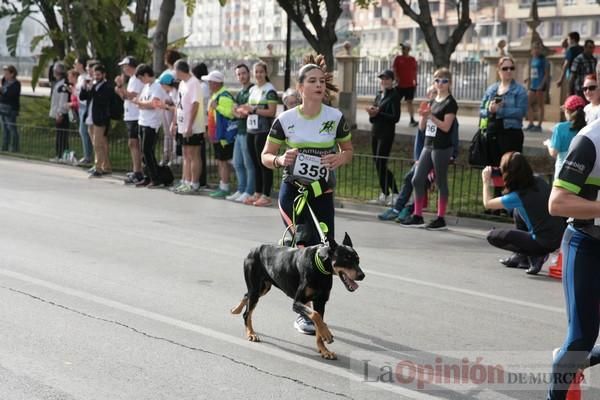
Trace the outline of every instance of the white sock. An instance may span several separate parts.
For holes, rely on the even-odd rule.
[[[227,183],[223,183],[221,189],[224,191],[229,192],[229,184]]]
[[[191,188],[195,190],[199,188],[199,182],[196,182],[191,184]]]

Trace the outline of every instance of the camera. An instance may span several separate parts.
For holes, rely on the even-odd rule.
[[[491,176],[494,177],[501,177],[502,175],[501,171],[499,167],[492,167],[491,170]]]

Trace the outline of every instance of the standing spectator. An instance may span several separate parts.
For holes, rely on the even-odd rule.
[[[90,178],[97,178],[112,173],[112,168],[109,157],[108,136],[108,131],[110,127],[110,105],[114,90],[112,86],[106,79],[106,70],[104,66],[97,63],[94,67],[94,81],[87,83],[80,93],[80,100],[88,100],[88,109],[85,117],[86,123],[90,126],[90,131],[93,141],[95,156],[95,165],[90,171]]]
[[[393,174],[388,168],[388,160],[395,137],[395,126],[400,117],[400,101],[398,93],[393,87],[394,73],[390,70],[386,70],[379,74],[381,90],[376,96],[373,104],[366,109],[372,126],[372,152],[379,180],[381,192],[379,198],[379,202],[383,204],[392,204],[399,193]]]
[[[68,115],[69,105],[68,107],[70,93],[67,86],[66,77],[66,69],[63,63],[56,62],[52,68],[55,79],[54,84],[51,90],[51,102],[50,106],[49,117],[53,119],[55,123],[55,131],[56,135],[55,148],[55,158],[50,160],[56,162],[63,159],[65,152],[69,148],[68,137],[69,120]]]
[[[488,163],[492,166],[499,166],[500,160],[503,154],[509,151],[522,152],[524,137],[522,127],[522,121],[527,112],[527,92],[524,87],[517,83],[514,78],[515,64],[513,58],[504,56],[498,61],[497,70],[500,80],[488,87],[483,97],[480,108],[481,125],[486,131],[488,142]]]
[[[181,144],[176,143],[174,137],[168,134],[173,121],[174,114],[164,109],[162,126],[164,134],[163,145],[163,152],[160,164],[163,165],[174,164],[178,162],[178,157],[182,156]],[[183,55],[178,51],[174,49],[167,49],[164,56],[164,63],[167,67],[160,75],[158,79],[160,79],[167,74],[171,74],[174,78],[176,74],[174,66],[177,61],[183,58]]]
[[[544,54],[542,54],[542,46],[540,42],[535,42],[531,51],[532,56],[529,71],[529,76],[526,80],[529,86],[528,97],[528,105],[529,109],[528,113],[529,124],[525,131],[541,132],[544,119],[545,97],[548,86],[550,66]],[[534,126],[535,107],[538,107],[538,112],[539,124]]]
[[[83,156],[79,161],[80,164],[87,164],[91,163],[93,155],[93,149],[92,144],[88,130],[88,127],[85,122],[84,118],[87,108],[87,101],[79,100],[79,132],[82,143]],[[82,57],[78,57],[75,61],[75,69],[79,74],[75,88],[75,94],[78,99],[82,88],[85,86],[86,82],[91,79],[89,74],[87,73],[86,68],[87,60]]]
[[[404,42],[401,46],[402,54],[395,57],[393,64],[393,69],[397,86],[397,90],[401,100],[403,99],[406,101],[407,107],[410,117],[410,127],[415,127],[419,124],[414,118],[413,100],[415,95],[417,83],[417,74],[418,68],[416,59],[409,55],[411,48],[410,44]]]
[[[578,32],[570,32],[567,39],[568,43],[568,47],[565,53],[565,60],[564,60],[559,80],[557,82],[557,86],[560,87],[565,79],[566,78],[569,83],[568,91],[568,95],[575,94],[573,88],[570,84],[571,67],[573,60],[583,52],[583,47],[579,45],[580,36]]]
[[[595,49],[595,45],[593,40],[585,40],[583,52],[574,59],[571,67],[570,84],[573,89],[573,93],[582,97],[584,96],[583,89],[584,78],[588,75],[596,73],[597,60],[593,54]]]
[[[67,72],[67,80],[68,84],[67,86],[69,93],[69,104],[68,102],[69,109],[68,114],[70,122],[77,124],[79,119],[79,102],[78,95],[76,91],[76,86],[79,75],[75,69],[72,69]],[[73,162],[77,163],[76,158]]]
[[[598,88],[597,78],[595,74],[586,76],[582,89],[586,99],[590,103],[585,106],[584,110],[586,118],[586,123],[589,124],[596,120],[600,118],[600,91]]]
[[[290,88],[288,88],[284,93],[282,97],[282,102],[286,110],[293,108],[301,104],[302,103],[302,99],[300,94],[297,90]]]
[[[451,134],[458,110],[458,104],[450,92],[451,82],[451,72],[444,67],[434,72],[434,81],[437,91],[437,96],[427,104],[420,111],[421,116],[418,129],[425,131],[425,140],[424,147],[420,155],[412,182],[414,187],[415,195],[415,205],[413,215],[401,222],[402,226],[415,227],[423,226],[427,229],[434,230],[446,230],[445,216],[449,197],[448,182],[448,169],[454,150],[452,134]],[[422,214],[426,198],[427,177],[433,167],[435,174],[435,181],[439,192],[437,217],[425,226]]]
[[[553,217],[549,214],[548,207],[550,192],[550,186],[540,177],[534,176],[531,168],[525,157],[520,152],[508,152],[503,155],[500,166],[499,171],[505,184],[505,188],[502,196],[493,198],[490,189],[492,180],[493,168],[489,166],[482,170],[483,190],[483,204],[486,209],[504,209],[512,211],[516,229],[492,229],[487,236],[488,242],[493,246],[513,252],[512,256],[499,261],[506,266],[528,269],[525,273],[535,275],[540,271],[549,254],[559,248],[565,226],[564,219],[557,217]]]
[[[163,122],[165,118],[172,122],[176,117],[178,98],[178,83],[175,79],[175,75],[170,73],[163,73],[158,80],[161,86],[168,96],[161,108],[163,109]],[[169,125],[169,129],[165,132],[163,132],[165,136],[169,136],[172,143],[174,144],[176,140],[176,132],[172,131]],[[159,164],[162,165],[171,165],[171,161],[165,162],[164,157]],[[167,141],[165,138],[164,145]],[[166,116],[167,114],[171,114],[170,116]],[[178,184],[174,187],[180,186]]]
[[[554,178],[558,180],[558,175],[564,162],[570,144],[572,140],[582,128],[586,126],[584,107],[586,104],[584,99],[575,95],[571,95],[566,100],[562,108],[563,109],[566,121],[558,123],[554,128],[551,139],[544,142],[548,149],[549,154],[554,158],[556,158]]]
[[[210,97],[210,92],[207,81],[202,81],[202,77],[208,75],[208,69],[205,63],[198,63],[192,68],[192,72],[197,79],[198,79],[200,83],[201,91],[203,102],[203,110],[205,110],[205,122],[207,117],[208,111],[208,105]],[[207,188],[207,166],[206,145],[206,141],[203,141],[199,147],[200,151],[201,166],[200,181],[200,188]]]
[[[179,99],[177,104],[176,119],[172,124],[173,131],[176,131],[183,149],[183,172],[182,182],[179,186],[175,188],[175,193],[184,194],[188,194],[198,191],[200,187],[199,178],[200,180],[201,166],[200,153],[199,148],[204,140],[205,124],[205,113],[201,93],[200,82],[191,72],[189,64],[183,60],[178,60],[175,64],[176,77],[180,82],[178,90]]]
[[[278,97],[277,93],[274,87],[270,82],[268,76],[267,65],[263,62],[258,62],[254,64],[253,69],[255,80],[255,84],[250,90],[250,95],[248,104],[246,108],[249,115],[247,121],[247,131],[250,135],[249,140],[249,150],[254,162],[255,172],[255,193],[243,203],[248,205],[252,204],[260,207],[269,206],[273,203],[270,197],[273,183],[273,171],[261,163],[261,154],[264,148],[267,138],[270,129],[277,111]]]
[[[253,85],[250,79],[250,72],[248,66],[244,64],[239,64],[235,70],[236,76],[239,82],[242,86],[235,99],[236,107],[234,110],[234,114],[238,120],[238,128],[234,148],[233,164],[236,174],[238,185],[237,191],[225,199],[243,203],[247,199],[254,194],[255,186],[255,171],[254,164],[249,152],[247,129],[246,125],[248,114],[245,106],[248,102],[250,89]]]
[[[141,92],[140,96],[132,100],[135,105],[139,108],[139,129],[141,133],[144,162],[148,170],[149,180],[143,180],[135,185],[139,187],[144,186],[151,188],[155,188],[163,186],[167,183],[160,180],[158,163],[155,155],[158,136],[158,130],[161,126],[163,113],[161,108],[157,108],[156,105],[161,105],[167,100],[168,96],[161,86],[159,81],[155,80],[153,71],[151,66],[144,64],[140,64],[135,71],[135,78],[139,79],[144,85]]]
[[[1,80],[0,105],[0,118],[3,134],[2,147],[2,151],[20,152],[20,147],[19,136],[16,124],[16,119],[19,113],[20,107],[21,82],[17,80],[17,69],[12,65],[5,65],[3,68],[3,76]]]
[[[209,134],[213,142],[214,155],[217,162],[220,180],[219,187],[209,195],[213,198],[226,198],[230,193],[229,180],[230,182],[230,162],[233,157],[233,149],[236,131],[230,129],[234,126],[229,122],[234,119],[234,100],[231,94],[224,88],[224,77],[222,73],[218,71],[212,71],[201,79],[208,83],[212,95],[210,99],[208,116]]]
[[[144,83],[140,80],[136,74],[136,68],[138,64],[135,58],[127,55],[118,65],[121,69],[123,74],[115,77],[115,92],[123,99],[124,111],[123,118],[126,126],[128,138],[128,146],[130,151],[132,162],[132,172],[127,174],[125,181],[126,184],[140,184],[145,181],[142,166],[141,142],[143,139],[138,121],[140,111],[137,104],[131,101],[139,97],[144,87]],[[124,76],[128,78],[126,86]]]

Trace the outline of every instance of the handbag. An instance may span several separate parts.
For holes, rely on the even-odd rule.
[[[469,157],[468,161],[471,166],[476,167],[483,167],[488,165],[488,146],[487,142],[486,131],[480,128],[474,135],[471,141],[469,149]]]

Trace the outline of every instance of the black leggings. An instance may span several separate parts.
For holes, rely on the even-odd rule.
[[[387,135],[384,137],[372,137],[372,152],[376,169],[378,174],[381,192],[388,196],[391,190],[395,195],[399,192],[392,172],[387,168],[388,162],[388,158],[390,154],[395,135]]]
[[[294,200],[299,194],[297,187],[290,183],[282,182],[279,193],[279,208],[285,227],[291,226],[292,233],[295,233],[294,229],[297,229],[296,243],[307,246],[319,244],[320,238],[314,224],[314,222],[306,205],[300,214],[296,216],[295,221],[296,227],[292,227],[293,206]],[[331,241],[334,237],[334,218],[335,212],[333,198],[333,192],[325,193],[318,197],[310,199],[310,206],[319,222],[326,223],[328,230],[326,237]]]
[[[248,148],[251,157],[255,167],[255,191],[269,197],[271,194],[273,183],[273,171],[262,164],[261,155],[267,139],[268,133],[257,133],[253,134],[247,134]]]
[[[56,136],[55,149],[57,158],[62,158],[64,151],[69,149],[69,142],[68,138],[69,134],[68,130],[69,126],[69,121],[68,114],[62,114],[62,122],[58,123],[58,122],[55,123],[56,131]]]
[[[159,183],[158,168],[158,164],[156,160],[155,151],[156,144],[157,140],[157,130],[150,127],[140,126],[140,131],[142,135],[142,147],[144,163],[147,168],[148,174],[151,181],[155,183]]]
[[[554,251],[558,248],[559,244],[550,247],[541,243],[537,240],[532,238],[531,234],[529,233],[526,225],[515,208],[513,215],[515,223],[517,229],[494,229],[489,232],[487,236],[487,240],[491,245],[501,249],[510,251],[527,256],[542,256],[550,253]]]

